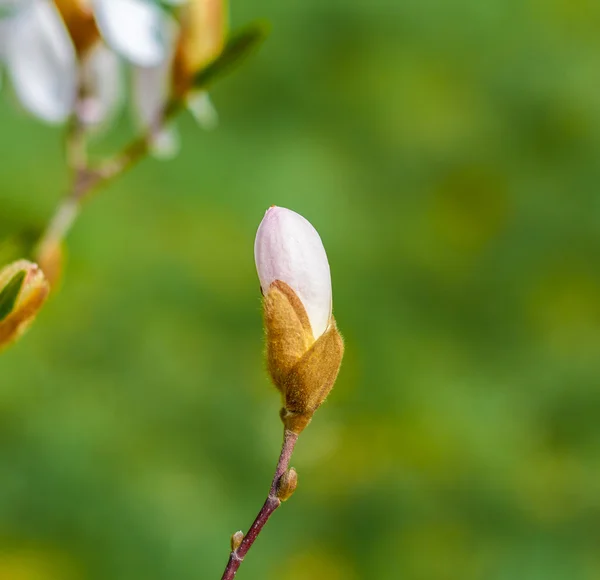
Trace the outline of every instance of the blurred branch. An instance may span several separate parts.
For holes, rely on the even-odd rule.
[[[125,172],[149,153],[155,135],[159,133],[163,126],[179,112],[183,107],[183,102],[178,99],[172,99],[150,128],[147,133],[134,140],[118,154],[111,158],[102,162],[97,168],[90,170],[96,179],[86,190],[81,197],[88,197],[96,189],[98,185],[104,184]]]
[[[235,545],[234,540],[237,534],[232,537],[232,550],[225,570],[221,580],[232,580],[235,576],[244,558],[272,514],[289,495],[285,496],[281,493],[282,491],[280,485],[283,475],[288,472],[289,465],[296,442],[299,435],[287,429],[284,432],[284,439],[279,459],[271,485],[268,497],[249,530],[238,545]]]
[[[71,125],[67,138],[67,161],[73,172],[72,184],[69,192],[57,208],[48,225],[38,243],[38,254],[41,249],[61,243],[67,234],[75,220],[80,210],[82,202],[86,200],[99,188],[119,176],[132,167],[149,153],[153,138],[157,131],[183,107],[180,100],[172,100],[167,105],[162,113],[149,130],[143,135],[135,139],[119,153],[95,166],[90,165],[87,158],[87,149],[84,129],[78,121],[74,120]]]
[[[94,191],[126,171],[147,155],[151,149],[154,138],[167,122],[181,110],[188,96],[187,91],[180,95],[171,99],[146,133],[134,140],[119,153],[95,166],[91,165],[88,160],[85,127],[80,121],[76,113],[73,117],[67,135],[66,151],[68,165],[74,171],[70,191],[58,207],[38,243],[36,252],[36,260],[47,251],[52,250],[60,246],[77,216],[83,201],[89,198]],[[253,23],[232,34],[219,54],[193,75],[192,84],[193,90],[204,90],[217,78],[224,75],[241,62],[264,41],[268,33],[268,26],[264,23]]]
[[[75,113],[69,125],[66,138],[66,152],[67,164],[74,174],[86,168],[88,163],[87,152],[87,145],[85,128]]]

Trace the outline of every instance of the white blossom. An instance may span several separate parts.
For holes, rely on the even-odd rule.
[[[104,39],[109,46],[128,61],[139,66],[148,67],[155,66],[162,62],[167,56],[169,45],[169,23],[166,12],[155,3],[147,0],[92,0],[97,25]]]
[[[124,90],[119,57],[102,42],[98,42],[81,60],[80,67],[80,97],[77,107],[77,114],[80,121],[88,128],[97,129],[105,127],[110,120],[115,116],[123,102]]]
[[[12,9],[2,22],[4,39],[3,58],[14,89],[24,107],[33,114],[50,123],[58,123],[64,121],[70,114],[74,105],[77,87],[77,73],[75,49],[65,26],[54,4],[48,0],[22,0],[11,4]]]
[[[263,293],[267,293],[272,282],[278,279],[291,287],[302,303],[307,313],[315,339],[322,335],[329,325],[332,311],[332,292],[330,270],[326,253],[319,234],[307,220],[296,212],[284,208],[273,206],[266,213],[258,229],[254,246],[256,266]]]

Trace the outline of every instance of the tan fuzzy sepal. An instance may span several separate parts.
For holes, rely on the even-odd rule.
[[[293,368],[314,342],[313,336],[308,316],[300,300],[291,288],[283,282],[277,280],[272,283],[264,297],[264,321],[266,333],[267,355],[267,367],[275,386],[283,393],[284,386],[287,377]]]
[[[334,384],[340,369],[344,351],[343,340],[332,318],[330,326],[327,330],[297,362],[286,377],[284,386],[285,412],[281,414],[286,428],[298,433],[306,427],[316,409],[325,401]]]
[[[314,412],[324,401],[335,383],[342,361],[344,349],[343,341],[332,316],[328,329],[315,341],[307,313],[301,301],[291,287],[282,281],[276,280],[270,286],[264,298],[264,315],[267,349],[267,367],[274,384],[282,394],[284,406],[281,410],[280,415],[286,429],[298,434],[308,425]]]
[[[14,275],[21,271],[26,273],[17,299],[11,312],[0,321],[0,349],[8,345],[21,336],[34,319],[46,299],[49,292],[49,286],[42,271],[37,265],[25,260],[20,260],[0,270],[0,288],[4,286]]]

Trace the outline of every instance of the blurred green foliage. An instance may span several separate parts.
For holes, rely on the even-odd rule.
[[[231,6],[235,25],[263,16],[272,22],[272,35],[257,57],[215,87],[213,97],[221,115],[221,127],[207,135],[182,116],[184,150],[173,162],[146,161],[90,202],[69,239],[69,260],[63,287],[46,306],[26,338],[0,357],[0,580],[183,580],[219,578],[227,559],[229,534],[250,524],[266,494],[280,444],[279,401],[264,372],[259,290],[253,262],[253,236],[266,207],[276,203],[304,214],[321,233],[332,265],[335,315],[348,343],[345,362],[335,390],[301,438],[293,463],[301,478],[296,496],[276,513],[239,570],[239,580],[387,580],[598,580],[600,568],[600,3],[590,0],[291,1],[260,0]],[[5,235],[34,230],[47,219],[67,185],[60,130],[45,127],[19,113],[6,89],[0,106],[0,227]],[[125,129],[119,128],[100,149],[126,141]]]

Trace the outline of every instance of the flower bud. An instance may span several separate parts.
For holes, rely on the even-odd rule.
[[[223,48],[225,39],[227,15],[227,0],[190,0],[181,10],[181,32],[179,38],[173,66],[173,85],[177,96],[184,96],[192,87],[194,76],[206,65],[218,56]]]
[[[296,470],[292,467],[283,473],[278,482],[276,492],[277,498],[282,501],[286,501],[293,495],[298,483],[298,476]]]
[[[241,544],[244,538],[244,534],[241,530],[234,533],[233,533],[230,540],[231,550],[233,552],[237,550]]]
[[[0,349],[20,337],[34,319],[49,293],[49,287],[40,268],[35,264],[24,260],[20,260],[9,265],[0,271]]]
[[[332,297],[330,272],[327,257],[319,235],[310,223],[297,213],[283,208],[271,207],[260,224],[255,241],[255,258],[263,296],[267,351],[267,366],[273,382],[281,393],[284,401],[281,417],[286,427],[296,433],[300,433],[310,421],[314,412],[326,398],[337,377],[343,354],[343,342],[332,315]]]

